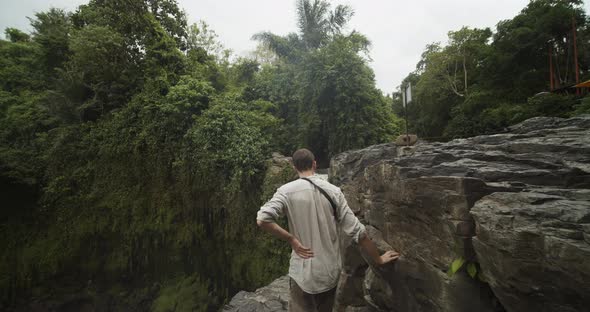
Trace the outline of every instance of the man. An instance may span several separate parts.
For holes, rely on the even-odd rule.
[[[360,245],[378,266],[395,260],[400,256],[397,252],[389,251],[380,256],[376,246],[367,235],[364,227],[350,209],[343,194],[339,188],[314,175],[316,167],[316,162],[313,153],[306,149],[299,149],[293,155],[293,165],[300,178],[280,187],[269,201],[262,206],[257,216],[257,224],[264,230],[290,243],[292,250],[289,271],[291,300],[289,306],[290,312],[315,312],[332,311],[336,289],[342,266],[338,228]],[[287,215],[290,233],[275,223],[278,218]]]

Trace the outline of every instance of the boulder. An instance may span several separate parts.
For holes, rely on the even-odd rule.
[[[283,276],[272,282],[272,283],[253,292],[241,291],[233,297],[229,304],[224,307],[222,311],[225,312],[288,312],[288,302],[290,297],[289,292],[289,276]],[[343,312],[372,312],[376,310],[363,305],[361,306],[351,306],[346,308]]]
[[[498,194],[515,199],[533,189],[540,194],[554,197],[568,195],[560,204],[568,203],[579,208],[590,207],[586,202],[584,190],[590,188],[590,118],[536,118],[510,128],[507,133],[454,140],[446,143],[432,142],[421,142],[411,147],[401,147],[391,143],[343,153],[331,159],[330,180],[342,188],[352,209],[363,221],[381,231],[384,241],[402,253],[403,257],[390,270],[377,274],[375,270],[348,273],[355,284],[362,278],[363,293],[359,294],[368,304],[385,311],[518,311],[576,309],[587,304],[588,290],[588,268],[580,264],[570,265],[568,270],[555,268],[549,269],[537,259],[522,262],[522,277],[511,269],[510,257],[503,257],[502,247],[512,246],[503,237],[518,245],[519,240],[493,228],[489,232],[479,223],[484,217],[472,218],[471,211],[476,203],[488,201]],[[550,238],[559,233],[559,243],[569,234],[577,238],[577,244],[567,243],[559,247],[559,257],[566,263],[572,259],[581,259],[586,256],[588,222],[583,211],[578,213],[576,230],[572,229],[572,221],[551,223],[553,228],[539,226],[539,231]],[[534,277],[528,270],[538,270],[563,272],[563,276],[552,273],[551,278],[564,279],[563,283],[552,284],[545,278],[520,292],[513,290],[519,280],[524,283]],[[450,278],[447,272],[452,262],[461,257],[478,268],[477,278],[471,278],[465,271],[465,266]],[[527,305],[529,301],[530,287],[537,287],[539,296],[546,296],[546,301],[554,301],[553,305]],[[523,205],[515,201],[497,205],[497,217]],[[545,291],[540,285],[553,289],[558,285],[561,291]],[[482,233],[490,233],[487,239],[473,237]],[[551,238],[544,241],[556,246],[556,239]],[[568,273],[577,276],[577,280],[567,280]],[[576,303],[568,308],[568,297]],[[513,261],[524,260],[515,253]],[[536,215],[529,220],[542,222]],[[555,258],[550,263],[557,266]],[[481,213],[478,207],[474,215]]]
[[[264,287],[252,292],[241,291],[233,297],[229,304],[224,307],[222,311],[227,312],[286,312],[288,308],[289,292],[289,280],[288,276],[283,276]]]
[[[590,305],[590,158],[590,115],[571,119],[551,118],[534,118],[509,128],[506,133],[454,140],[449,142],[419,142],[413,146],[400,146],[390,143],[342,153],[332,158],[329,171],[329,180],[343,189],[350,207],[368,227],[369,234],[383,251],[392,247],[403,255],[394,264],[378,268],[368,266],[356,247],[346,244],[343,276],[340,286],[340,303],[364,310],[407,312],[412,311],[586,311]],[[461,258],[464,263],[454,275],[448,273],[452,263]],[[236,297],[241,300],[256,297],[241,292]]]
[[[287,157],[275,152],[276,153],[272,153],[272,159],[267,160],[264,181],[262,187],[262,201],[266,201],[270,199],[275,192],[277,188],[286,183],[298,178],[297,173],[293,167],[291,157]]]
[[[473,241],[484,276],[496,295],[509,311],[584,311],[590,308],[590,190],[548,189],[541,188],[515,194],[499,192],[487,196],[477,202],[471,212],[477,224],[476,237]]]

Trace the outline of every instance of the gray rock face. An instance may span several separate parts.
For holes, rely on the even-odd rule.
[[[229,304],[224,307],[223,312],[288,312],[288,302],[290,297],[289,292],[289,276],[283,276],[274,281],[270,284],[253,292],[241,291],[233,297]],[[374,312],[375,310],[366,306],[360,306],[352,307],[346,307],[345,312]]]
[[[222,311],[227,312],[286,312],[288,308],[289,292],[289,279],[286,275],[266,286],[257,290],[253,293],[244,291],[240,292],[234,296],[228,305],[226,305]]]
[[[587,311],[590,307],[590,190],[535,189],[516,194],[506,193],[494,193],[477,202],[472,210],[477,226],[477,234],[474,243],[484,275],[501,302],[512,311]]]
[[[395,264],[375,269],[368,266],[355,246],[347,246],[339,300],[342,304],[380,311],[515,311],[588,311],[590,304],[590,116],[577,118],[533,118],[510,128],[508,133],[481,136],[444,143],[420,143],[410,147],[384,144],[339,154],[332,159],[329,173],[331,182],[342,188],[353,211],[368,225],[370,235],[382,250],[393,248],[403,254]],[[472,278],[466,273],[466,264],[452,277],[446,275],[451,263],[460,257],[477,267],[477,278]],[[237,301],[254,296],[241,293],[230,303],[236,308]]]
[[[367,223],[380,230],[385,241],[404,256],[394,265],[378,274],[376,270],[365,273],[366,267],[346,266],[351,280],[363,279],[362,286],[354,295],[385,311],[541,311],[582,311],[589,306],[590,293],[588,259],[590,220],[589,188],[590,184],[590,117],[565,119],[553,118],[534,118],[511,128],[509,133],[481,136],[444,143],[420,143],[413,147],[399,147],[394,144],[385,144],[343,153],[333,158],[330,169],[330,180],[342,188],[352,209]],[[459,257],[478,264],[479,275],[489,283],[468,277],[464,268],[451,278],[446,273],[451,263]],[[352,251],[347,254],[347,262],[355,257]]]

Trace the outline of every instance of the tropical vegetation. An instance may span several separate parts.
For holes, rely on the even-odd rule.
[[[404,114],[401,91],[411,84],[413,93],[412,101],[407,107],[410,131],[430,140],[443,140],[504,131],[506,127],[532,117],[539,116],[566,117],[590,113],[589,106],[590,98],[577,93],[571,86],[575,84],[574,39],[574,26],[576,30],[579,77],[580,82],[590,79],[590,20],[585,11],[581,0],[533,0],[513,19],[498,22],[495,30],[466,27],[448,33],[448,43],[435,42],[427,45],[415,70],[407,76],[392,97],[395,113]],[[553,65],[554,80],[553,91],[550,82],[550,69]]]
[[[0,185],[2,200],[0,231],[0,310],[28,309],[79,310],[89,303],[98,310],[215,311],[239,290],[257,288],[286,272],[287,246],[262,234],[255,226],[255,214],[262,202],[294,174],[288,165],[269,170],[272,151],[288,155],[302,146],[313,150],[323,168],[336,153],[391,141],[403,128],[400,91],[411,82],[415,93],[408,109],[411,130],[427,138],[444,139],[497,131],[531,116],[571,116],[590,112],[590,99],[565,90],[536,96],[549,88],[548,49],[552,47],[561,87],[572,80],[571,55],[572,17],[577,27],[581,79],[590,79],[590,21],[579,0],[533,0],[513,19],[499,22],[496,30],[467,28],[449,32],[449,42],[429,44],[416,68],[402,83],[398,91],[386,96],[375,85],[374,73],[369,66],[370,40],[347,26],[354,13],[350,6],[332,6],[325,0],[297,0],[297,31],[285,35],[263,32],[252,35],[259,47],[248,57],[233,56],[204,20],[191,24],[175,0],[91,0],[71,13],[57,8],[38,13],[31,19],[32,33],[8,27],[5,40],[0,40]]]
[[[317,150],[323,165],[337,152],[388,141],[398,132],[399,123],[385,97],[375,87],[374,75],[367,63],[368,40],[360,34],[342,31],[352,15],[352,8],[339,5],[332,10],[326,1],[298,1],[299,31],[283,37],[265,32],[254,36],[261,45],[251,58],[234,57],[204,21],[189,25],[187,18],[174,0],[92,0],[71,13],[58,9],[37,13],[31,21],[32,34],[12,28],[6,29],[6,40],[0,40],[0,177],[3,205],[0,226],[0,310],[46,305],[50,309],[80,309],[87,301],[102,310],[215,311],[235,292],[263,285],[286,271],[287,247],[264,235],[255,227],[255,214],[264,199],[272,194],[277,185],[293,177],[288,165],[278,177],[265,175],[273,151],[289,154],[303,146]]]

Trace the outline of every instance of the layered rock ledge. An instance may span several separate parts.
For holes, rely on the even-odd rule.
[[[367,224],[383,250],[390,246],[402,253],[403,257],[393,265],[379,269],[368,269],[355,247],[349,247],[346,252],[346,264],[341,286],[345,295],[340,299],[343,304],[385,311],[585,311],[590,305],[590,116],[566,119],[554,118],[534,118],[512,127],[506,133],[454,140],[446,143],[420,142],[412,147],[400,147],[393,143],[378,145],[337,155],[331,161],[330,180],[342,188],[352,209]],[[464,259],[463,267],[451,277],[447,273],[452,262],[458,259]],[[474,279],[466,271],[467,266],[477,269]]]
[[[287,276],[283,276],[270,284],[253,292],[241,291],[233,297],[229,304],[225,306],[222,311],[227,312],[278,312],[287,311],[288,307],[289,293],[289,279]]]

